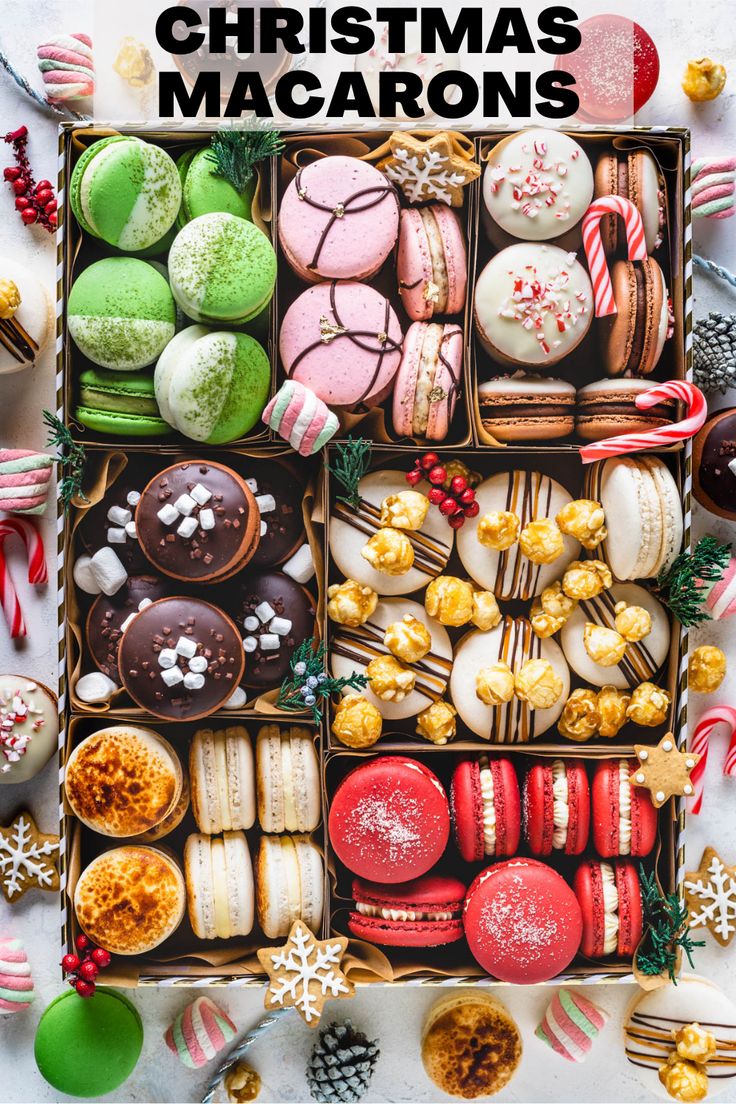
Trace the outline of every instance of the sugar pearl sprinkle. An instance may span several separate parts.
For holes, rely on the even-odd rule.
[[[5,762],[0,758],[0,774],[9,772],[12,764],[18,762],[25,753],[35,733],[41,729],[44,723],[43,710],[38,707],[33,695],[39,689],[36,683],[28,682],[9,694],[4,692],[0,693],[0,756],[4,758]]]
[[[558,332],[563,333],[574,327],[589,312],[588,297],[583,291],[571,296],[569,289],[571,273],[565,268],[561,268],[544,283],[539,277],[536,266],[527,265],[519,275],[511,270],[507,273],[514,280],[514,291],[502,303],[499,309],[499,317],[520,323],[524,329],[535,332],[535,337],[546,355],[561,345],[560,338],[549,342],[543,328],[548,315],[554,318]],[[570,266],[575,260],[575,254],[569,254],[567,259]]]
[[[511,208],[522,212],[526,218],[535,219],[542,208],[556,207],[554,217],[562,222],[570,219],[570,203],[565,190],[565,182],[568,172],[568,167],[563,160],[547,160],[548,144],[542,140],[536,140],[533,144],[532,166],[523,177],[521,165],[495,166],[491,171],[491,190],[495,195],[504,181],[508,181],[512,191]],[[532,152],[531,147],[527,143],[521,147],[525,154]]]

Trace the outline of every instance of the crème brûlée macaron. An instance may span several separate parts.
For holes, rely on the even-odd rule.
[[[149,846],[127,845],[103,853],[93,860],[81,873],[74,892],[74,906],[77,919],[84,933],[96,944],[113,954],[128,955],[145,954],[160,945],[174,933],[183,919],[186,908],[186,892],[184,879],[177,860],[163,850]]]
[[[609,376],[649,376],[658,364],[668,338],[672,336],[674,325],[665,277],[658,263],[651,256],[641,261],[618,260],[611,265],[610,278],[617,313],[597,320],[603,362]]]
[[[731,521],[736,521],[736,450],[733,445],[736,440],[736,409],[730,408],[716,411],[705,423],[693,441],[693,493],[698,502],[711,513]]]
[[[591,860],[581,863],[574,877],[574,888],[583,917],[581,953],[590,959],[613,956],[632,959],[643,934],[643,913],[638,869],[634,863],[624,861],[608,862]]]
[[[676,399],[665,399],[648,409],[640,409],[636,404],[637,397],[651,389],[654,384],[648,380],[636,378],[618,377],[599,380],[577,390],[577,409],[575,415],[575,433],[585,441],[596,441],[622,434],[646,432],[672,423],[676,419],[677,408]]]
[[[198,730],[193,737],[189,753],[189,771],[192,796],[192,811],[200,832],[209,834],[248,829],[254,825],[256,812],[253,752],[249,732],[242,726],[231,726],[224,728]]]
[[[404,339],[401,362],[394,383],[392,415],[394,430],[400,436],[424,438],[431,441],[444,441],[451,427],[457,400],[461,390],[463,373],[463,334],[461,328],[454,324],[415,322],[409,328]]]
[[[148,372],[121,372],[98,368],[87,368],[79,374],[77,405],[74,410],[74,419],[87,428],[101,435],[162,438],[171,435],[171,428],[161,415],[155,393],[153,376]]]
[[[427,1075],[441,1091],[451,1096],[469,1099],[494,1095],[506,1086],[516,1071],[522,1056],[522,1037],[516,1024],[503,1004],[495,998],[477,989],[472,993],[442,997],[431,1007],[422,1031],[422,1060]]]
[[[482,381],[477,388],[477,400],[483,430],[496,440],[504,443],[553,440],[571,436],[575,426],[576,392],[574,386],[566,381],[544,377],[515,374],[509,377],[500,377]]]
[[[526,839],[532,854],[540,857],[549,856],[555,851],[570,855],[580,855],[588,844],[591,813],[590,789],[585,766],[582,761],[573,759],[540,760],[527,773],[524,784],[524,825]]]
[[[319,767],[315,745],[315,731],[302,726],[267,724],[259,729],[256,742],[256,759],[258,810],[258,817],[262,830],[269,833],[294,832],[304,833],[313,831],[318,825],[321,814],[321,793]]]
[[[194,833],[188,837],[184,849],[184,859],[188,915],[195,936],[202,940],[229,939],[250,934],[254,920],[255,896],[252,864],[247,839],[242,831],[226,831],[220,837]]]
[[[614,195],[623,197],[634,203],[642,217],[647,253],[653,253],[661,243],[666,220],[664,190],[658,165],[650,150],[643,148],[631,149],[613,149],[602,154],[596,164],[594,178],[595,198]],[[600,220],[600,235],[607,254],[624,253],[626,246],[624,223],[614,215],[607,215]]]
[[[466,891],[465,883],[455,877],[436,874],[429,874],[410,882],[388,886],[355,879],[351,887],[356,909],[349,915],[348,926],[350,931],[356,938],[383,946],[406,947],[436,947],[455,942],[463,938],[462,910]]]
[[[399,291],[404,308],[413,321],[428,321],[436,315],[452,315],[460,313],[464,309],[467,283],[467,257],[462,228],[457,215],[451,208],[441,204],[432,204],[422,208],[410,207],[401,211],[397,266]]]
[[[320,851],[308,836],[296,835],[261,836],[256,863],[256,899],[258,922],[268,939],[285,938],[295,920],[300,919],[314,932],[318,932],[321,925],[325,899],[324,864]]]
[[[467,862],[479,862],[486,858],[511,856],[517,853],[521,831],[521,805],[518,781],[513,765],[509,759],[482,755],[476,759],[464,759],[456,767],[452,776],[450,792],[451,815],[455,840],[462,858]]]
[[[593,774],[592,787],[592,825],[594,846],[599,855],[604,858],[630,855],[637,858],[649,855],[656,843],[658,824],[657,812],[646,789],[631,785],[632,760],[621,758],[605,760],[598,763]]]
[[[102,729],[81,741],[72,751],[67,762],[64,782],[66,797],[76,817],[90,829],[106,836],[121,837],[137,836],[154,828],[170,814],[179,801],[183,782],[183,772],[178,756],[167,740],[151,728],[122,724]]]

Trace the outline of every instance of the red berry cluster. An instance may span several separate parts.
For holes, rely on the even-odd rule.
[[[415,460],[415,467],[406,474],[406,480],[413,487],[426,478],[432,486],[427,496],[430,503],[438,507],[453,529],[459,529],[464,525],[465,519],[477,516],[479,512],[479,506],[475,497],[475,491],[464,477],[459,475],[451,479],[449,489],[445,489],[444,485],[447,481],[447,472],[437,453],[429,452]]]
[[[76,991],[81,998],[88,998],[94,995],[96,987],[95,982],[100,970],[107,968],[112,960],[109,951],[94,946],[86,935],[81,934],[76,937],[75,945],[79,954],[66,954],[62,959],[61,964],[64,972],[70,975],[68,979],[69,983]]]
[[[26,150],[28,131],[23,125],[18,130],[5,134],[5,143],[12,144],[17,165],[5,168],[3,173],[5,181],[10,185],[15,195],[15,205],[25,225],[40,224],[50,232],[55,232],[57,225],[57,203],[51,183],[47,180],[35,181]]]

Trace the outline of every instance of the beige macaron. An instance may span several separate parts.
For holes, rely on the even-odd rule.
[[[324,903],[324,867],[321,852],[306,836],[262,836],[260,843],[256,866],[256,899],[259,924],[267,937],[273,939],[287,936],[295,920],[300,919],[316,933],[321,925]]]
[[[490,1096],[500,1091],[512,1078],[520,1062],[522,1051],[521,1035],[516,1024],[503,1004],[488,994],[479,991],[472,994],[454,995],[441,998],[430,1009],[422,1033],[422,1059],[427,1075],[444,1093],[466,1099]]]
[[[269,724],[261,727],[257,735],[256,760],[258,807],[258,818],[263,831],[268,833],[295,832],[311,832],[318,826],[321,811],[319,765],[314,741],[316,732],[305,727]]]
[[[131,845],[117,848],[99,855],[81,873],[74,892],[74,906],[79,925],[94,943],[114,954],[137,955],[149,952],[171,936],[182,921],[186,907],[186,889],[181,870],[174,856],[162,849],[147,846]]]
[[[167,819],[180,802],[183,785],[183,773],[180,761],[172,746],[158,733],[152,729],[126,724],[103,728],[83,740],[71,753],[65,770],[65,790],[67,799],[76,817],[89,828],[103,835],[118,838],[137,836],[150,831]]]
[[[254,888],[252,864],[246,837],[241,830],[215,837],[202,834],[191,834],[185,843],[184,856],[188,914],[194,934],[201,939],[228,939],[249,934],[253,927],[254,915]]]
[[[189,765],[193,814],[200,831],[210,834],[250,829],[255,822],[255,788],[252,744],[247,730],[240,725],[217,730],[203,729],[196,732],[190,748]]]

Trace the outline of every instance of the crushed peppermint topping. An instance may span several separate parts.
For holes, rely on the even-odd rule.
[[[500,304],[499,317],[520,323],[524,329],[535,332],[535,336],[545,354],[549,353],[560,344],[559,340],[550,342],[545,332],[545,323],[548,318],[553,318],[558,332],[563,333],[572,328],[588,313],[587,296],[583,291],[571,295],[570,289],[571,277],[568,269],[562,268],[544,280],[540,278],[535,266],[527,265],[520,275],[511,271],[507,274],[513,278],[513,292]]]
[[[9,773],[12,764],[18,762],[26,752],[34,734],[44,726],[44,711],[38,707],[33,694],[38,688],[37,684],[29,681],[24,687],[15,689],[11,692],[0,691],[0,754],[5,760],[0,767],[0,773]]]
[[[562,161],[553,162],[546,160],[548,149],[544,141],[537,139],[534,143],[534,155],[530,167],[525,170],[521,165],[495,165],[490,171],[490,192],[496,194],[504,182],[508,182],[511,190],[511,209],[520,211],[526,218],[535,219],[542,208],[557,207],[553,217],[559,220],[569,220],[571,206],[565,190],[565,179],[568,173],[567,165]],[[529,149],[526,145],[523,152],[528,153]]]

